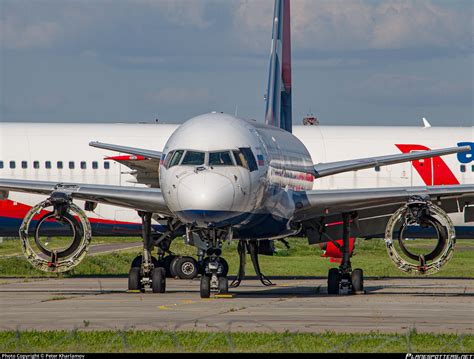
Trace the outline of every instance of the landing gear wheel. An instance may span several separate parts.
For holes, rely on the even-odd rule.
[[[173,277],[171,273],[171,265],[172,261],[177,257],[174,255],[168,255],[163,258],[163,266],[165,269],[166,273],[166,277],[169,278]]]
[[[219,294],[228,294],[228,278],[226,277],[219,277],[218,282],[218,290]]]
[[[211,283],[210,285],[211,279],[209,276],[205,275],[204,274],[201,278],[200,285],[200,297],[203,298],[208,298],[210,297],[211,287]]]
[[[220,258],[220,263],[221,263],[223,268],[222,269],[222,273],[220,275],[223,277],[227,277],[228,271],[229,271],[229,267],[228,263],[224,258]]]
[[[153,269],[151,277],[152,281],[152,292],[155,293],[164,293],[166,289],[166,273],[165,269],[161,267],[158,267]]]
[[[182,258],[177,256],[171,260],[170,265],[170,274],[171,278],[175,278],[178,277],[177,271],[176,268],[177,263],[179,259],[181,259]]]
[[[328,273],[328,294],[331,295],[339,294],[339,284],[341,279],[340,276],[339,270],[336,268],[331,268]]]
[[[138,267],[132,267],[129,272],[128,281],[128,290],[135,291],[139,290],[142,291],[143,287],[141,283],[141,277],[140,268]]]
[[[180,257],[176,262],[174,268],[177,275],[180,279],[194,279],[198,274],[198,265],[196,260],[192,257]]]
[[[352,272],[351,277],[352,287],[353,293],[363,293],[364,291],[363,278],[363,270],[361,269],[356,269]]]

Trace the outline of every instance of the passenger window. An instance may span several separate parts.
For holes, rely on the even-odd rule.
[[[3,161],[0,161],[0,169],[3,169],[4,168],[4,164]]]
[[[27,161],[22,161],[21,164],[22,169],[27,169],[28,165],[27,166]]]
[[[110,162],[106,161],[105,163],[104,161],[104,169],[108,170],[109,168],[110,170]]]
[[[62,161],[58,161],[57,164],[57,168],[59,169],[63,169],[63,162]]]
[[[182,162],[182,165],[192,165],[197,166],[202,165],[204,164],[205,154],[204,152],[188,151],[187,151]]]
[[[85,161],[81,161],[80,166],[82,170],[84,170],[88,167],[87,166]]]
[[[97,161],[93,161],[92,164],[92,168],[96,170],[97,168],[98,170],[98,162]]]
[[[179,151],[175,151],[170,161],[169,166],[170,168],[179,164],[180,161],[184,152],[183,150],[177,150]]]
[[[47,169],[51,169],[52,165],[51,167],[51,161],[45,161],[45,168]]]
[[[10,161],[9,165],[10,169],[15,169],[16,167],[16,162],[14,161]]]
[[[75,164],[74,161],[70,161],[69,164],[69,169],[74,169],[75,168]]]
[[[233,166],[233,163],[231,157],[230,152],[226,151],[224,152],[213,152],[209,153],[209,166]]]
[[[34,161],[33,164],[34,169],[39,169],[40,165],[39,161]]]
[[[257,162],[256,161],[252,151],[250,148],[239,148],[239,149],[242,154],[244,158],[247,163],[249,171],[252,172],[258,170]]]

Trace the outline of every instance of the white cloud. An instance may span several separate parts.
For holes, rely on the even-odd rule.
[[[147,93],[145,97],[148,102],[155,104],[169,106],[175,106],[182,105],[180,106],[195,105],[200,104],[207,103],[211,100],[211,96],[207,88],[193,88],[185,87],[187,88],[168,87],[155,92],[151,92]]]
[[[472,49],[472,32],[473,14],[469,12],[462,13],[445,6],[436,5],[429,0],[393,0],[375,3],[359,0],[301,0],[292,2],[292,39],[295,47],[302,50],[314,49],[330,51],[352,50],[397,49],[416,47],[430,47]],[[268,47],[272,19],[273,1],[255,1],[241,0],[235,11],[234,25],[243,44],[254,50]]]
[[[136,0],[136,2],[146,4],[156,9],[162,13],[166,19],[172,23],[183,26],[188,26],[190,25],[199,28],[207,28],[211,23],[205,19],[206,15],[205,11],[209,1],[203,0],[189,0],[185,1],[169,0]]]
[[[345,97],[350,99],[378,105],[407,106],[472,106],[472,87],[470,84],[453,82],[413,75],[406,75],[383,73],[376,73],[364,81],[356,84],[345,89]]]

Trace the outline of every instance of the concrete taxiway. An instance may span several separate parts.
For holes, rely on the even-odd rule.
[[[137,293],[126,293],[127,278],[96,277],[92,278],[53,279],[0,279],[0,330],[50,330],[84,328],[88,330],[111,329],[148,329],[230,331],[261,331],[322,332],[326,331],[349,332],[406,332],[413,327],[419,332],[474,333],[474,281],[470,279],[366,279],[366,295],[328,296],[326,292],[326,280],[322,278],[302,279],[277,279],[274,287],[263,287],[257,280],[246,280],[238,289],[232,289],[233,298],[199,299],[199,280],[167,280],[167,294]]]

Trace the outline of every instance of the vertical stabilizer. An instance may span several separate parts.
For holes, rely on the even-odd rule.
[[[279,127],[292,133],[292,100],[291,89],[292,85],[291,62],[291,42],[290,19],[290,0],[275,0],[275,8],[273,22],[272,42],[270,58],[270,62],[265,120],[267,125]]]

